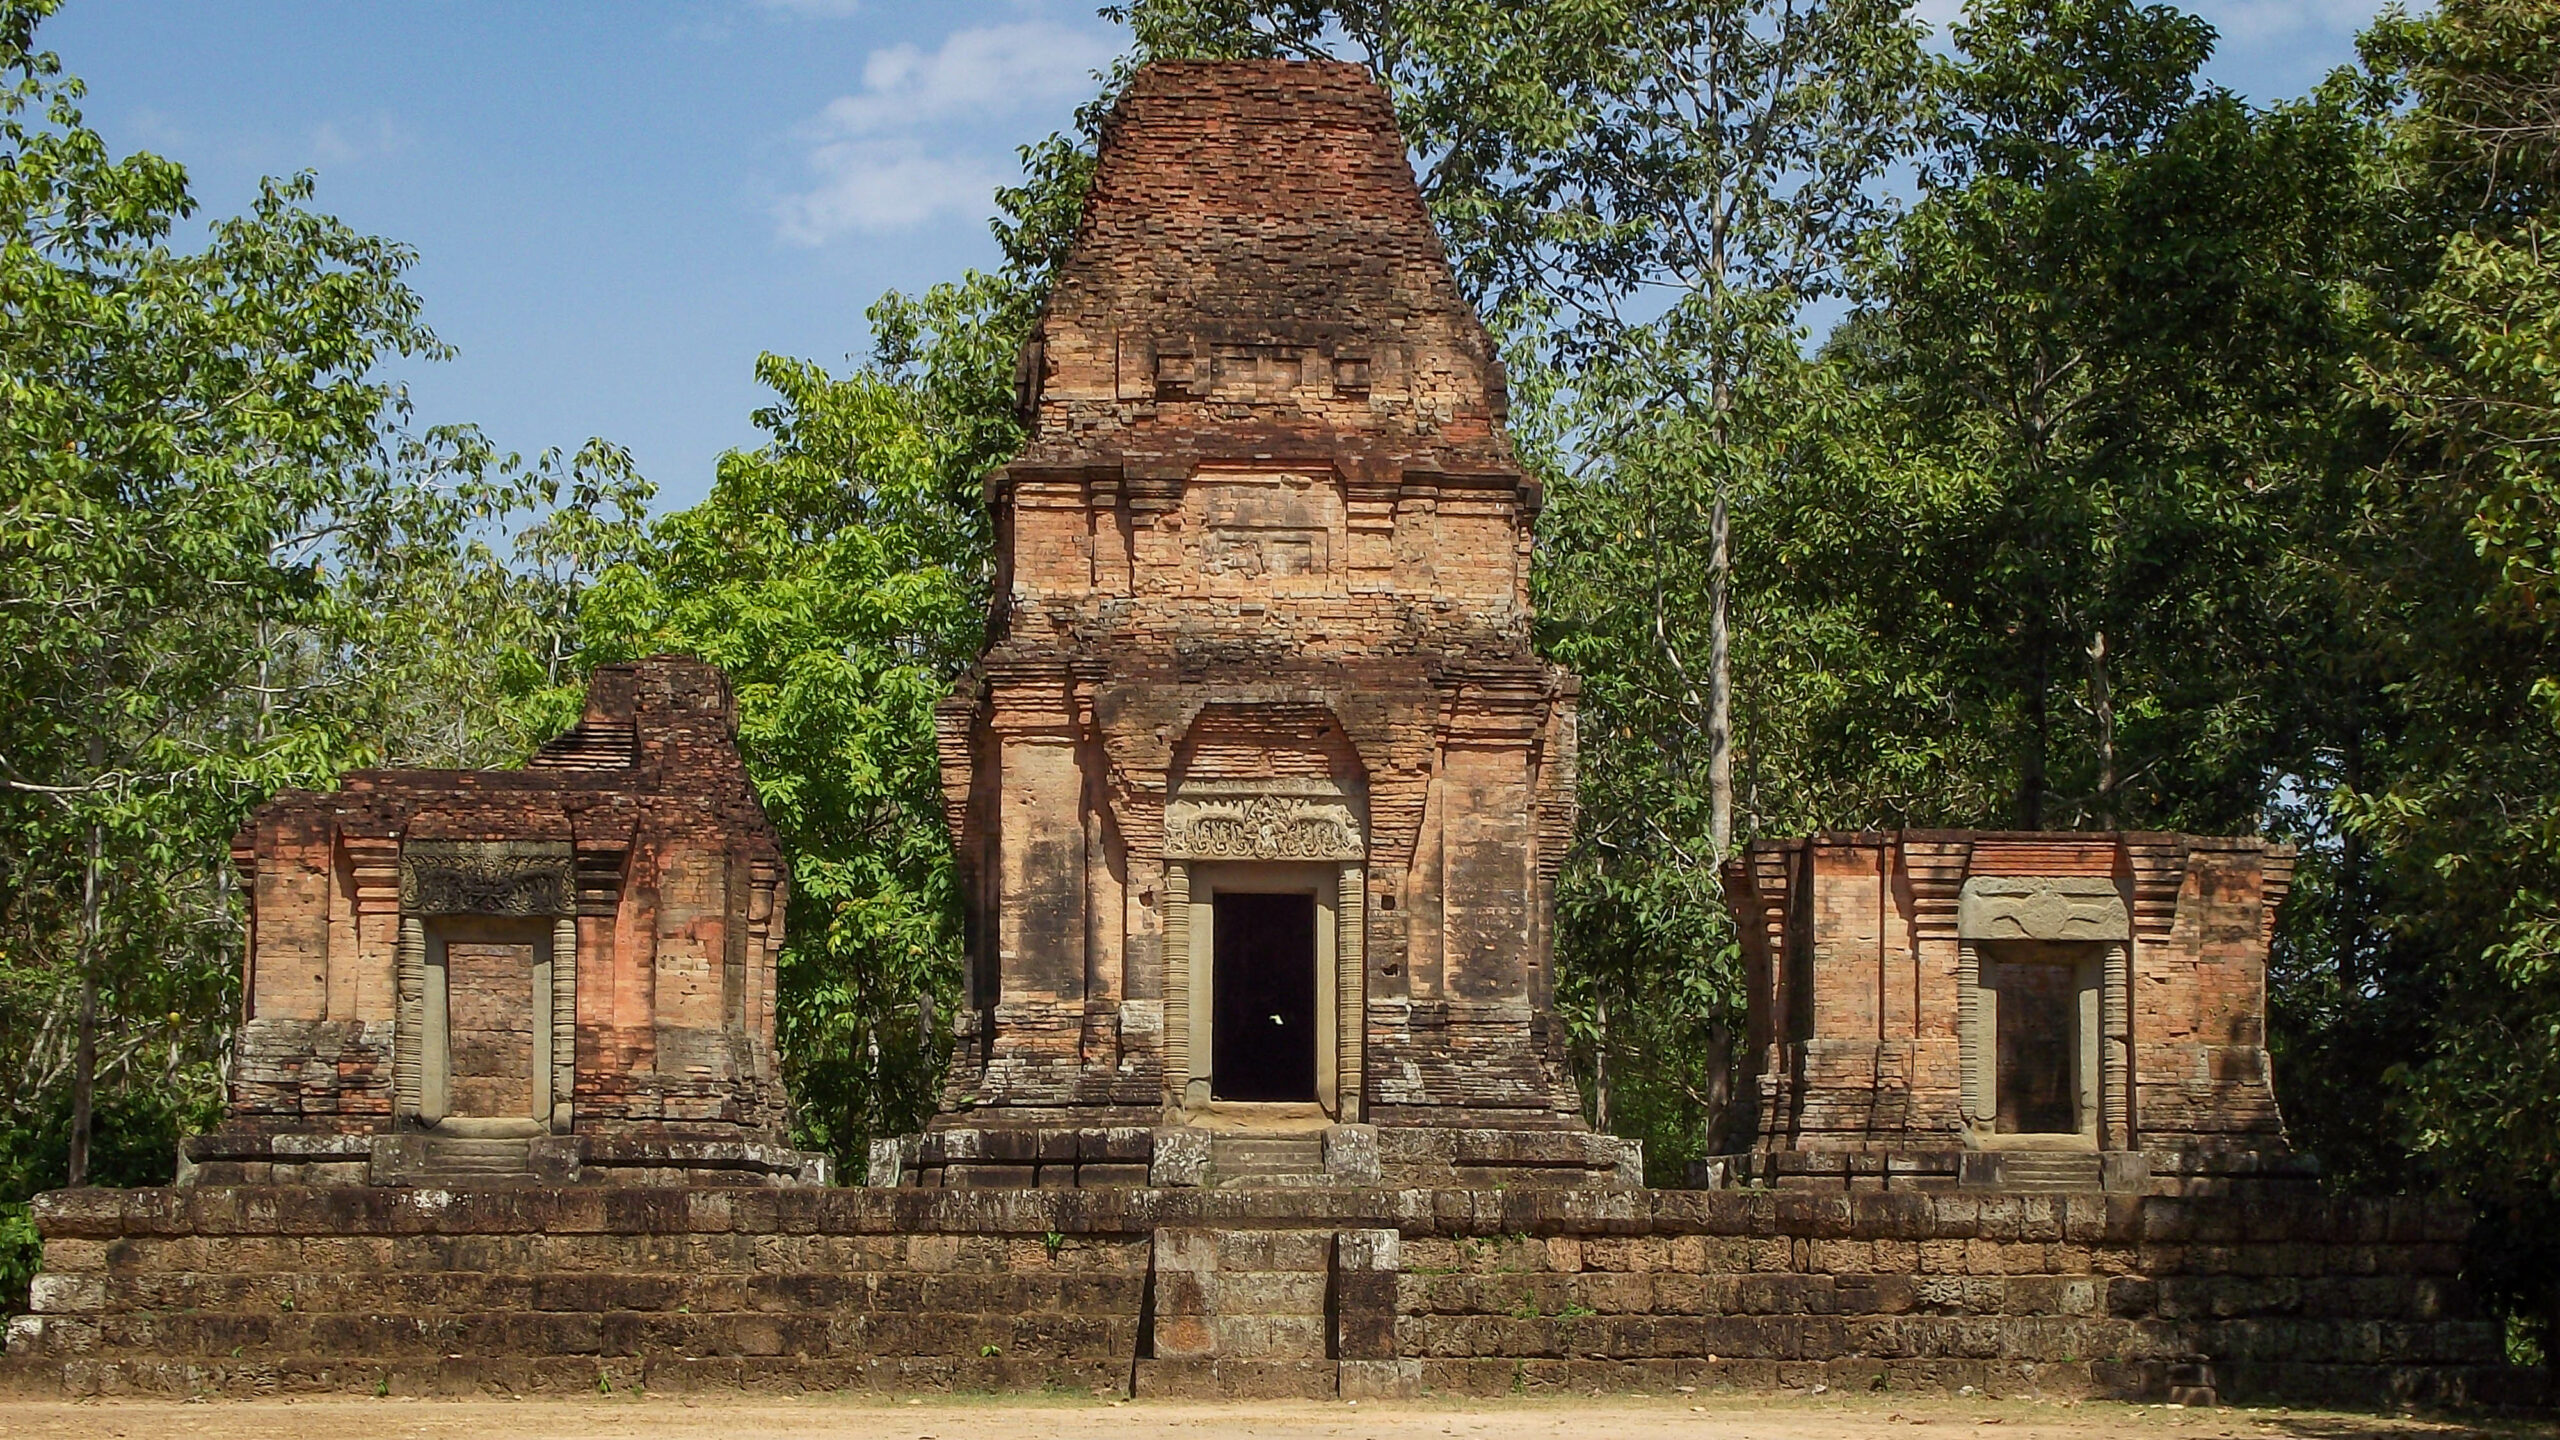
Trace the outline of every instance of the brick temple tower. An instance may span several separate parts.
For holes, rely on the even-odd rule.
[[[1640,1168],[1631,1148],[1585,1131],[1550,1016],[1550,889],[1572,825],[1576,684],[1533,653],[1526,569],[1539,495],[1506,440],[1504,378],[1485,329],[1455,286],[1384,95],[1358,67],[1335,63],[1173,61],[1141,70],[1105,126],[1091,199],[1020,374],[1029,445],[986,482],[999,533],[993,640],[939,718],[948,817],[971,898],[968,997],[943,1112],[922,1140],[883,1146],[874,1177],[932,1184],[1218,1183],[1304,1172],[1344,1178],[1455,1173],[1561,1183],[1617,1183]]]

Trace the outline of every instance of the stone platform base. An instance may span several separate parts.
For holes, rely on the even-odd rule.
[[[76,1394],[336,1391],[1052,1388],[1148,1395],[1403,1395],[1587,1389],[1850,1387],[2181,1400],[2517,1402],[2533,1395],[2457,1278],[2468,1216],[2435,1202],[2329,1202],[2284,1187],[2212,1197],[1340,1188],[1062,1190],[239,1187],[49,1193],[34,1208],[47,1247],[30,1314],[10,1322],[7,1382]]]
[[[2014,1193],[2098,1193],[2201,1197],[2231,1193],[2234,1187],[2264,1193],[2274,1186],[2311,1187],[2321,1173],[2313,1157],[2257,1150],[2099,1152],[2094,1149],[1948,1149],[1899,1148],[1756,1151],[1689,1162],[1687,1181],[1692,1188],[1761,1187],[1862,1192],[1889,1191],[1987,1190]]]
[[[519,1185],[826,1186],[834,1178],[832,1157],[756,1141],[600,1135],[539,1135],[515,1140],[440,1136],[429,1132],[329,1135],[216,1132],[182,1140],[176,1184],[181,1187],[256,1185],[348,1185],[489,1188]]]
[[[1586,1130],[1347,1124],[1280,1137],[1182,1127],[1040,1125],[1017,1123],[951,1127],[872,1143],[867,1179],[869,1185],[973,1188],[1212,1187],[1237,1183],[1317,1186],[1638,1188],[1644,1184],[1642,1143]],[[1277,1163],[1273,1155],[1294,1147],[1303,1152],[1295,1164]],[[1249,1146],[1260,1148],[1241,1165],[1236,1152]]]

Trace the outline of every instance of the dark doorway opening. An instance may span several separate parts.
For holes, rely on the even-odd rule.
[[[1220,891],[1215,898],[1212,1099],[1239,1101],[1312,1101],[1316,1099],[1315,899],[1311,894],[1259,894]]]
[[[1997,985],[1997,1133],[2034,1134],[2072,1133],[2080,1130],[2074,1038],[2078,1023],[2079,987],[2076,969],[2072,964],[2028,962],[2000,964]]]

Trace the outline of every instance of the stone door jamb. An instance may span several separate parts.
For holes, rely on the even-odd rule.
[[[1213,1108],[1209,1067],[1214,976],[1214,899],[1218,889],[1311,893],[1317,906],[1317,1090],[1320,1109],[1337,1124],[1359,1120],[1364,1083],[1365,1001],[1365,845],[1358,803],[1323,782],[1260,781],[1186,786],[1168,802],[1164,849],[1164,1077],[1168,1123],[1181,1124]]]
[[[2099,943],[2097,1113],[2093,1137],[2099,1150],[2131,1149],[2130,984],[2131,916],[2116,881],[2103,877],[1976,877],[1965,880],[1958,903],[1958,1032],[1961,1078],[1960,1103],[1967,1145],[1983,1144],[1996,1130],[1995,1045],[1982,982],[1983,944],[1990,941],[2029,940]]]
[[[573,847],[564,841],[412,841],[402,844],[400,858],[400,919],[395,962],[396,999],[394,1045],[395,1123],[435,1126],[443,1121],[444,995],[430,992],[432,953],[442,942],[429,934],[431,918],[547,919],[550,929],[536,949],[535,976],[549,982],[536,998],[536,1096],[548,1092],[548,1130],[565,1134],[573,1124],[577,963],[577,900]]]

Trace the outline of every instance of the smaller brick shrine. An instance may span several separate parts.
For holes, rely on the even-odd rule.
[[[773,997],[787,886],[785,865],[738,756],[734,699],[720,671],[695,660],[664,656],[596,670],[580,723],[515,771],[379,770],[349,772],[335,791],[286,791],[260,809],[232,845],[250,906],[244,998],[225,1125],[184,1143],[181,1183],[481,1183],[511,1179],[680,1183],[823,1183],[826,1160],[787,1148],[788,1102],[775,1063]]]
[[[2287,1147],[2264,1051],[2265,969],[2277,911],[2290,885],[2295,852],[2267,841],[2164,834],[1909,831],[1817,836],[1756,844],[1725,869],[1748,969],[1750,1150],[1721,1177],[1783,1183],[2138,1189],[2312,1173]]]

